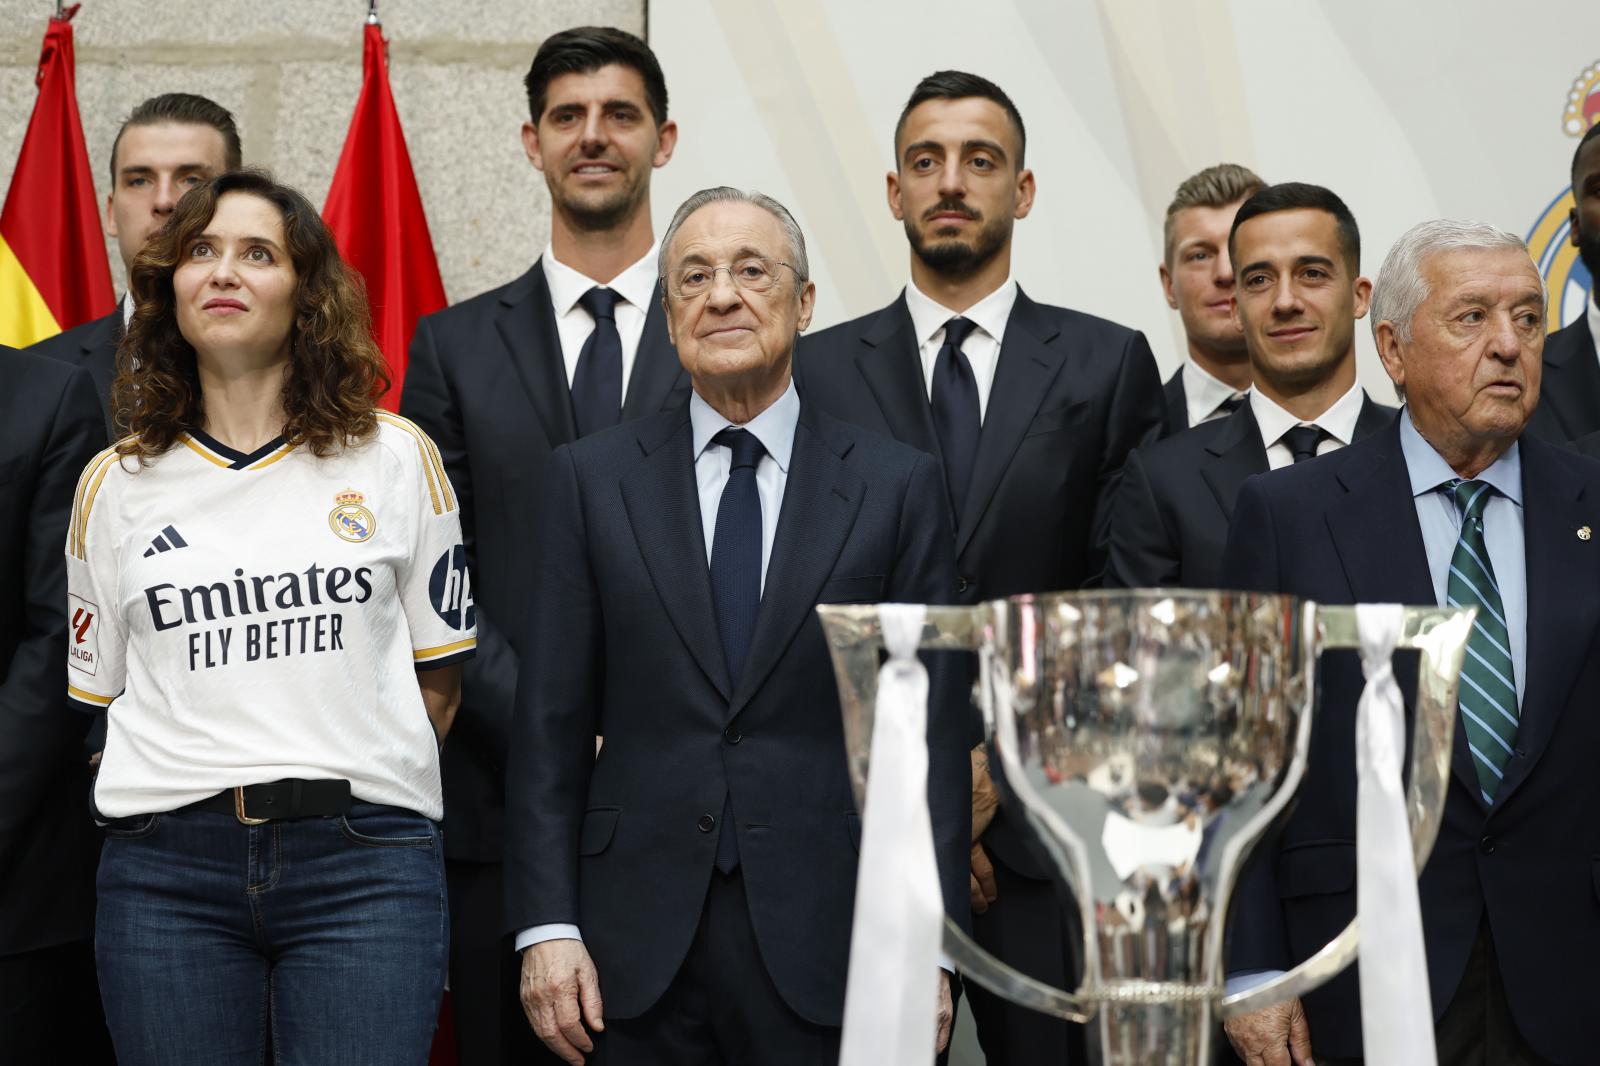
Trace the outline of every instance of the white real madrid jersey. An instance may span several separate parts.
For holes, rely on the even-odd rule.
[[[279,441],[244,456],[196,432],[144,467],[109,450],[92,461],[80,479],[68,539],[68,693],[80,703],[108,709],[108,735],[95,790],[95,804],[106,818],[171,810],[232,787],[288,778],[345,778],[355,799],[410,808],[434,820],[443,816],[437,747],[414,671],[461,662],[475,647],[475,617],[456,502],[434,444],[413,423],[381,411],[375,437],[325,459]]]

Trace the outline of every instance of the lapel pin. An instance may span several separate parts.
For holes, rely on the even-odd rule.
[[[1589,541],[1592,536],[1591,526],[1585,525],[1578,528],[1577,533],[1577,537],[1583,541]]]

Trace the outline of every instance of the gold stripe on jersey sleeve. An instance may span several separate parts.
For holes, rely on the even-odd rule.
[[[231,463],[219,456],[187,434],[179,438],[183,444],[198,455],[215,465],[224,468],[230,467]]]
[[[70,696],[81,701],[99,706],[109,706],[113,701],[114,697],[103,696],[80,689],[69,683],[68,688]]]
[[[108,448],[98,453],[85,467],[80,476],[75,494],[67,544],[67,550],[75,557],[83,559],[82,539],[79,535],[80,517],[83,513],[85,495],[99,465],[116,455],[115,448]]]
[[[473,637],[464,640],[437,647],[415,650],[413,654],[414,660],[419,661],[440,657],[460,651],[475,647],[477,638]]]
[[[406,419],[386,411],[378,411],[377,418],[381,421],[410,434],[415,440],[422,460],[435,514],[442,514],[454,509],[454,501],[450,497],[448,483],[443,471],[442,460],[437,460],[431,440],[415,424]],[[441,506],[441,485],[443,489],[444,500]]]
[[[114,449],[107,449],[91,465],[91,469],[86,469],[83,482],[80,486],[81,497],[68,544],[74,548],[73,553],[78,559],[86,559],[86,535],[91,511],[98,491],[111,465],[120,460]]]

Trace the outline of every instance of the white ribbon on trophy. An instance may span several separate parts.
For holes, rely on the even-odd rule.
[[[925,1066],[933,1060],[943,911],[927,797],[928,777],[927,720],[928,674],[916,655],[926,613],[921,605],[884,604],[877,609],[889,658],[879,674],[861,843],[839,1066]]]
[[[1393,675],[1392,657],[1401,632],[1403,608],[1396,605],[1357,605],[1356,614],[1366,685],[1359,701],[1356,725],[1357,795],[1357,905],[1360,945],[1360,989],[1365,1061],[1373,1066],[1402,1066],[1436,1061],[1432,1013],[1412,840],[1408,826],[1401,772],[1407,733],[1401,693]]]

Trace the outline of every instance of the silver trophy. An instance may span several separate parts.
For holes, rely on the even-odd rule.
[[[1194,1066],[1209,1063],[1214,1022],[1297,997],[1331,979],[1356,958],[1357,922],[1297,968],[1238,995],[1224,994],[1224,922],[1235,881],[1252,847],[1289,802],[1304,776],[1316,699],[1315,666],[1322,651],[1359,648],[1355,607],[1324,607],[1284,595],[1147,590],[1020,596],[970,607],[928,607],[921,648],[977,652],[979,663],[976,691],[1004,807],[1050,858],[1081,910],[1083,977],[1077,990],[1057,990],[995,960],[947,919],[943,948],[967,978],[1018,1004],[1090,1026],[1090,1059],[1102,1066]],[[1398,647],[1421,652],[1405,805],[1418,872],[1434,843],[1448,785],[1458,679],[1474,612],[1469,609],[1405,608]],[[864,800],[882,644],[875,606],[819,606],[840,688],[849,768],[858,800]]]

